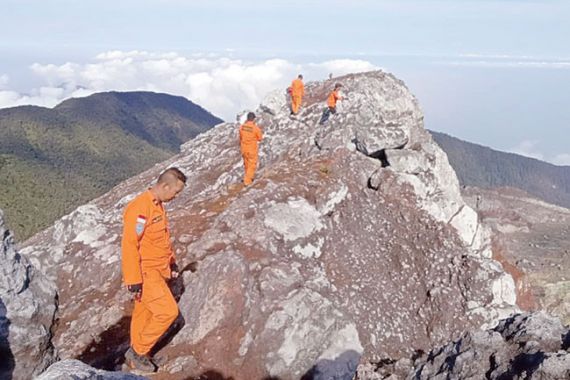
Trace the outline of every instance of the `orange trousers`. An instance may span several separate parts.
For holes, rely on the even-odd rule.
[[[245,185],[250,185],[253,181],[255,174],[258,159],[258,155],[257,151],[242,151],[242,157],[243,157],[245,173],[243,181]]]
[[[292,95],[291,99],[291,103],[292,111],[294,114],[298,113],[300,107],[302,102],[302,96],[298,95]]]
[[[147,273],[143,273],[143,288],[141,301],[136,299],[131,322],[131,345],[136,352],[141,355],[145,355],[149,353],[152,348],[174,321],[177,317],[179,312],[176,302],[165,280],[158,271],[152,270]]]

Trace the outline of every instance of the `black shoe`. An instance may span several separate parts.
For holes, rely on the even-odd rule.
[[[125,354],[125,359],[126,363],[130,368],[146,372],[156,372],[157,368],[155,364],[151,360],[148,356],[144,355],[140,355],[135,352],[131,346]]]

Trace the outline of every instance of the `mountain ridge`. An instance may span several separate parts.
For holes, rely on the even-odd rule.
[[[473,186],[485,188],[516,187],[547,202],[568,208],[570,208],[570,166],[558,166],[533,158],[527,157],[513,153],[499,151],[488,147],[462,140],[447,134],[429,130],[438,145],[447,153],[450,164],[454,169],[461,184],[465,186]]]
[[[0,207],[5,210],[6,217],[19,241],[46,227],[59,217],[108,190],[122,180],[142,171],[178,152],[180,145],[222,121],[201,107],[181,97],[149,92],[109,92],[95,94],[82,98],[74,98],[66,100],[52,108],[33,106],[24,106],[0,109],[0,189]]]

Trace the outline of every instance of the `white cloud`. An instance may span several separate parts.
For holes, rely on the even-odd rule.
[[[537,146],[540,142],[536,140],[524,140],[517,145],[517,146],[510,149],[507,151],[509,152],[540,160],[544,160],[544,155],[537,150]]]
[[[302,72],[307,80],[323,79],[331,72],[336,76],[352,72],[369,71],[377,68],[368,61],[341,59],[318,63],[298,64],[282,59],[273,59],[257,62],[252,62],[209,54],[185,56],[175,53],[158,53],[143,51],[110,51],[98,54],[93,62],[83,63],[70,62],[60,65],[35,63],[29,67],[41,84],[37,88],[31,89],[27,95],[17,93],[6,88],[0,92],[0,107],[33,104],[45,106],[53,106],[67,98],[85,96],[95,92],[114,90],[119,91],[143,90],[161,92],[184,96],[215,114],[227,120],[233,120],[237,112],[257,106],[265,94],[277,88],[285,88],[298,73]],[[7,78],[3,81],[0,76],[0,91]]]
[[[546,155],[541,152],[538,148],[540,141],[536,140],[523,140],[516,146],[506,151],[513,153],[547,162],[555,165],[564,166],[570,166],[570,153],[562,153],[550,155]]]

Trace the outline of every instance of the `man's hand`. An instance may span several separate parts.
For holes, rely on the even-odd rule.
[[[142,296],[142,283],[137,284],[129,285],[128,284],[127,288],[129,292],[134,293],[134,296],[135,300],[140,301]]]
[[[179,269],[176,263],[172,263],[170,266],[171,272],[171,278],[175,279],[178,278],[179,274],[180,274]]]

